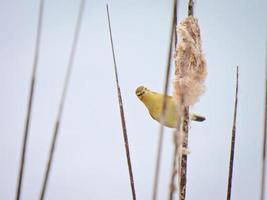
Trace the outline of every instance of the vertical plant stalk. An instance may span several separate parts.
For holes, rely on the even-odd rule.
[[[174,146],[173,144],[174,148],[173,155],[172,166],[170,182],[169,187],[169,200],[173,200],[174,198],[174,193],[176,190],[175,182],[175,178],[177,174],[177,161],[178,155],[177,157],[178,153],[178,136],[176,132],[173,135],[174,139],[173,137]]]
[[[231,147],[230,153],[229,170],[228,179],[227,196],[227,200],[230,200],[231,198],[232,180],[233,171],[234,157],[235,147],[236,129],[236,120],[237,112],[238,96],[239,78],[239,68],[237,65],[236,78],[236,86],[235,97],[234,114],[233,125],[232,130]]]
[[[80,30],[85,4],[85,0],[81,0],[79,10],[74,36],[72,45],[69,59],[67,68],[67,72],[65,77],[63,89],[60,101],[59,107],[55,124],[53,132],[52,141],[50,146],[49,155],[47,163],[44,177],[41,189],[40,196],[40,200],[43,200],[45,197],[45,195],[49,178],[50,173],[53,160],[54,156],[55,149],[59,131],[62,115],[64,108],[65,101],[67,93],[70,80],[70,78],[73,66],[74,58],[76,53],[77,45],[79,37]]]
[[[182,153],[182,155],[180,159],[180,171],[179,189],[180,195],[179,193],[180,199],[181,200],[185,200],[186,194],[187,173],[187,154],[183,152]],[[189,107],[187,106],[183,106],[183,110],[182,111],[183,115],[182,120],[182,133],[184,134],[182,142],[182,151],[185,150],[188,148],[188,136],[189,118]]]
[[[124,111],[123,105],[121,92],[119,82],[117,67],[115,55],[113,40],[112,35],[111,25],[109,11],[108,4],[106,5],[107,13],[109,28],[110,39],[112,50],[113,60],[114,64],[114,68],[116,81],[116,85],[118,98],[120,113],[122,127],[123,133],[124,142],[127,160],[128,169],[129,173],[130,182],[132,194],[132,199],[135,200],[136,200],[136,195],[134,182],[134,178],[133,174],[132,169],[130,154],[128,138],[126,124],[125,120]]]
[[[30,89],[29,93],[27,109],[27,113],[25,123],[22,148],[20,159],[19,171],[17,183],[16,198],[16,200],[19,200],[21,196],[21,190],[24,172],[26,154],[26,150],[28,141],[29,129],[31,118],[32,108],[34,95],[36,75],[39,57],[40,45],[41,36],[42,28],[44,0],[40,0],[39,9],[38,23],[37,28],[37,32],[36,39],[33,65],[31,81]]]
[[[193,16],[194,14],[194,1],[193,0],[189,0],[188,7],[188,16]]]
[[[167,103],[166,99],[169,86],[169,78],[170,74],[171,62],[172,52],[171,54],[172,49],[173,39],[173,35],[175,35],[176,16],[177,4],[177,0],[173,0],[173,9],[172,18],[169,35],[169,42],[168,55],[166,63],[166,69],[164,87],[164,95],[161,112],[160,123],[159,135],[157,147],[156,167],[155,170],[153,186],[152,200],[156,200],[157,198],[158,184],[159,180],[160,168],[161,157],[163,140],[163,130],[164,132],[163,120],[165,119]]]
[[[175,178],[177,174],[177,162],[178,146],[178,142],[177,144],[178,138],[176,131],[173,135],[173,144],[174,148],[173,155],[172,165],[170,181],[169,188],[169,200],[173,200],[174,196],[174,192],[176,191],[175,180]],[[177,4],[175,7],[175,15],[173,29],[174,49],[177,44],[177,35],[176,31],[177,21],[177,15],[178,1]]]
[[[261,175],[261,185],[260,196],[260,200],[264,200],[265,198],[265,193],[266,169],[266,155],[267,131],[267,76],[265,72],[265,106],[264,123],[264,131],[263,135],[262,152],[262,158]],[[267,73],[267,37],[266,35],[265,57],[265,70]]]
[[[179,175],[178,179],[179,187],[179,199],[181,200],[185,200],[186,198],[186,193],[187,173],[187,154],[186,154],[182,152],[182,155],[180,155],[179,170]],[[182,126],[178,123],[180,130],[183,134],[182,143],[182,150],[180,151],[183,151],[183,149],[188,149],[188,137],[189,117],[189,106],[186,106],[182,105],[182,113],[183,117],[182,118]],[[188,5],[188,17],[191,16],[193,16],[194,4],[193,0],[189,0]]]
[[[178,153],[177,157],[179,164],[179,174],[178,178],[179,192],[179,200],[185,200],[186,196],[187,170],[187,158],[188,140],[189,118],[189,107],[196,103],[199,98],[204,92],[204,82],[206,75],[206,64],[204,56],[202,52],[201,44],[200,29],[198,25],[198,20],[193,17],[194,5],[193,0],[188,0],[188,17],[180,22],[179,26],[177,28],[179,35],[179,41],[177,45],[174,57],[175,63],[174,86],[174,91],[173,96],[179,110],[179,113],[177,123],[177,127],[176,131],[178,135]]]

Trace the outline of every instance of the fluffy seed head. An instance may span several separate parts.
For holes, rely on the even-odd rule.
[[[179,35],[179,39],[178,43],[176,47],[174,58],[175,64],[175,75],[173,84],[174,88],[173,96],[176,103],[181,104],[188,106],[193,105],[197,101],[199,97],[204,91],[204,82],[206,75],[206,63],[202,52],[201,45],[200,30],[198,24],[198,20],[191,16],[181,22],[177,28],[177,31]]]

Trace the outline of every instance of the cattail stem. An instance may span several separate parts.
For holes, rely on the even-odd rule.
[[[26,155],[26,150],[28,141],[29,129],[31,117],[33,100],[34,96],[35,86],[36,74],[38,63],[39,54],[40,48],[40,44],[42,28],[42,23],[44,3],[44,0],[40,0],[39,8],[39,12],[37,29],[37,33],[35,47],[35,53],[34,57],[32,73],[30,89],[28,100],[27,111],[27,112],[24,131],[22,148],[20,160],[19,172],[17,184],[16,199],[17,200],[19,200],[21,196],[21,190],[24,172],[25,161]]]
[[[235,97],[234,114],[233,124],[232,131],[231,148],[230,153],[229,170],[228,179],[227,196],[227,200],[230,200],[231,198],[232,180],[233,171],[234,157],[235,147],[236,129],[236,119],[237,113],[238,95],[239,77],[239,68],[237,65],[236,78],[236,86]]]
[[[164,95],[162,107],[161,112],[161,121],[160,125],[158,142],[157,147],[156,167],[155,170],[153,186],[152,200],[156,200],[157,199],[157,195],[159,178],[160,167],[163,138],[163,132],[164,130],[163,121],[165,118],[167,103],[166,99],[169,86],[169,80],[171,65],[172,52],[173,36],[175,33],[177,6],[177,0],[173,0],[173,9],[172,18],[169,35],[168,58],[167,56],[166,67],[166,69],[164,87]]]
[[[111,43],[112,51],[114,66],[115,75],[116,81],[117,92],[119,104],[121,121],[122,126],[123,134],[124,141],[126,154],[127,160],[128,169],[129,173],[131,189],[132,193],[132,199],[135,200],[136,200],[136,195],[134,182],[134,178],[133,174],[132,169],[130,154],[128,138],[126,124],[125,120],[124,111],[123,105],[121,92],[120,88],[116,61],[114,47],[112,35],[111,25],[109,12],[108,5],[106,5],[107,13],[109,28],[110,39]]]
[[[177,172],[177,161],[178,149],[178,145],[177,140],[178,142],[178,136],[176,131],[173,135],[174,138],[172,139],[174,140],[173,143],[174,148],[173,155],[172,165],[170,181],[169,188],[169,200],[173,200],[174,196],[174,192],[176,191],[175,180],[175,179]],[[177,13],[178,3],[179,3],[178,1],[176,6],[175,7],[175,11],[174,9],[175,15],[174,21],[173,32],[173,39],[174,49],[177,44],[177,34],[176,30],[177,24]]]
[[[63,89],[61,97],[58,111],[53,133],[52,141],[50,146],[49,155],[47,163],[44,177],[41,189],[40,198],[40,200],[43,200],[45,197],[45,193],[47,188],[47,184],[48,182],[51,169],[51,166],[53,161],[56,144],[58,136],[59,129],[65,102],[66,97],[70,80],[70,78],[73,66],[73,63],[76,51],[80,30],[85,4],[85,0],[81,0],[80,5],[75,31],[72,46],[68,64],[66,76],[65,77]]]
[[[179,199],[181,200],[185,200],[186,196],[186,192],[187,174],[187,154],[184,152],[183,151],[187,150],[188,146],[188,139],[189,119],[189,106],[185,106],[183,102],[184,97],[182,95],[181,100],[182,98],[181,104],[182,116],[182,120],[178,120],[179,123],[179,121],[183,124],[178,123],[178,128],[180,131],[182,135],[182,141],[179,158],[179,175],[178,179],[179,187]],[[193,0],[188,0],[188,17],[191,16],[193,16],[194,12],[194,4]]]
[[[182,125],[182,130],[183,136],[182,145],[182,154],[180,160],[180,168],[179,172],[180,177],[179,184],[180,200],[185,200],[186,194],[187,173],[187,154],[184,152],[183,151],[188,149],[188,136],[189,118],[189,107],[183,107],[182,114],[183,112]]]
[[[188,7],[188,16],[193,16],[194,14],[194,8],[193,10],[194,6],[194,1],[193,0],[189,0]]]
[[[265,75],[265,106],[264,123],[264,131],[263,135],[262,152],[262,158],[261,175],[261,185],[260,196],[260,200],[265,200],[265,193],[266,169],[266,152],[267,134],[267,75]],[[267,74],[267,37],[266,35],[266,39],[265,58],[265,70]]]
[[[176,191],[175,178],[177,174],[178,171],[177,170],[178,167],[177,166],[178,150],[178,135],[176,131],[173,135],[174,148],[173,155],[172,166],[170,182],[169,187],[169,200],[173,200],[174,198],[174,192]]]

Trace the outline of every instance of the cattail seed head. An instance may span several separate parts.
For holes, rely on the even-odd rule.
[[[185,106],[189,106],[193,105],[197,101],[199,97],[204,91],[204,82],[206,75],[206,63],[202,52],[201,45],[200,30],[198,24],[198,20],[191,16],[180,22],[179,27],[178,25],[177,30],[179,37],[178,44],[177,44],[174,56],[175,66],[175,74],[173,83],[174,87],[173,97],[177,104],[181,104]]]

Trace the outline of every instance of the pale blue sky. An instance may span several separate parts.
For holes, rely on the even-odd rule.
[[[126,117],[137,195],[139,200],[146,200],[151,198],[152,185],[159,124],[152,120],[144,107],[135,96],[135,88],[142,84],[155,91],[162,91],[165,69],[172,1],[161,0],[123,1],[115,0],[105,1],[87,0],[86,6],[73,72],[67,97],[53,166],[47,193],[47,199],[52,200],[64,199],[117,200],[131,199],[131,195],[115,87],[112,57],[109,39],[105,4],[109,3],[117,61]],[[233,183],[233,199],[238,200],[258,199],[259,193],[261,146],[262,139],[264,98],[266,17],[267,1],[261,0],[250,1],[246,0],[205,0],[195,2],[195,16],[199,19],[205,56],[207,61],[208,75],[206,81],[206,92],[191,110],[206,116],[207,120],[203,123],[191,123],[189,144],[187,200],[225,200],[227,181],[230,139],[233,111],[235,84],[235,66],[240,65],[240,89],[237,122],[236,154]],[[8,200],[14,198],[28,93],[32,67],[39,1],[0,0],[0,54],[1,58],[0,75],[0,163],[0,199]],[[22,199],[29,200],[38,199],[43,172],[47,158],[53,125],[56,115],[69,55],[79,3],[77,0],[45,0],[44,20],[33,112],[30,134]],[[159,189],[159,200],[167,198],[172,154],[172,129],[166,129]],[[179,2],[179,20],[186,16],[186,0]]]

